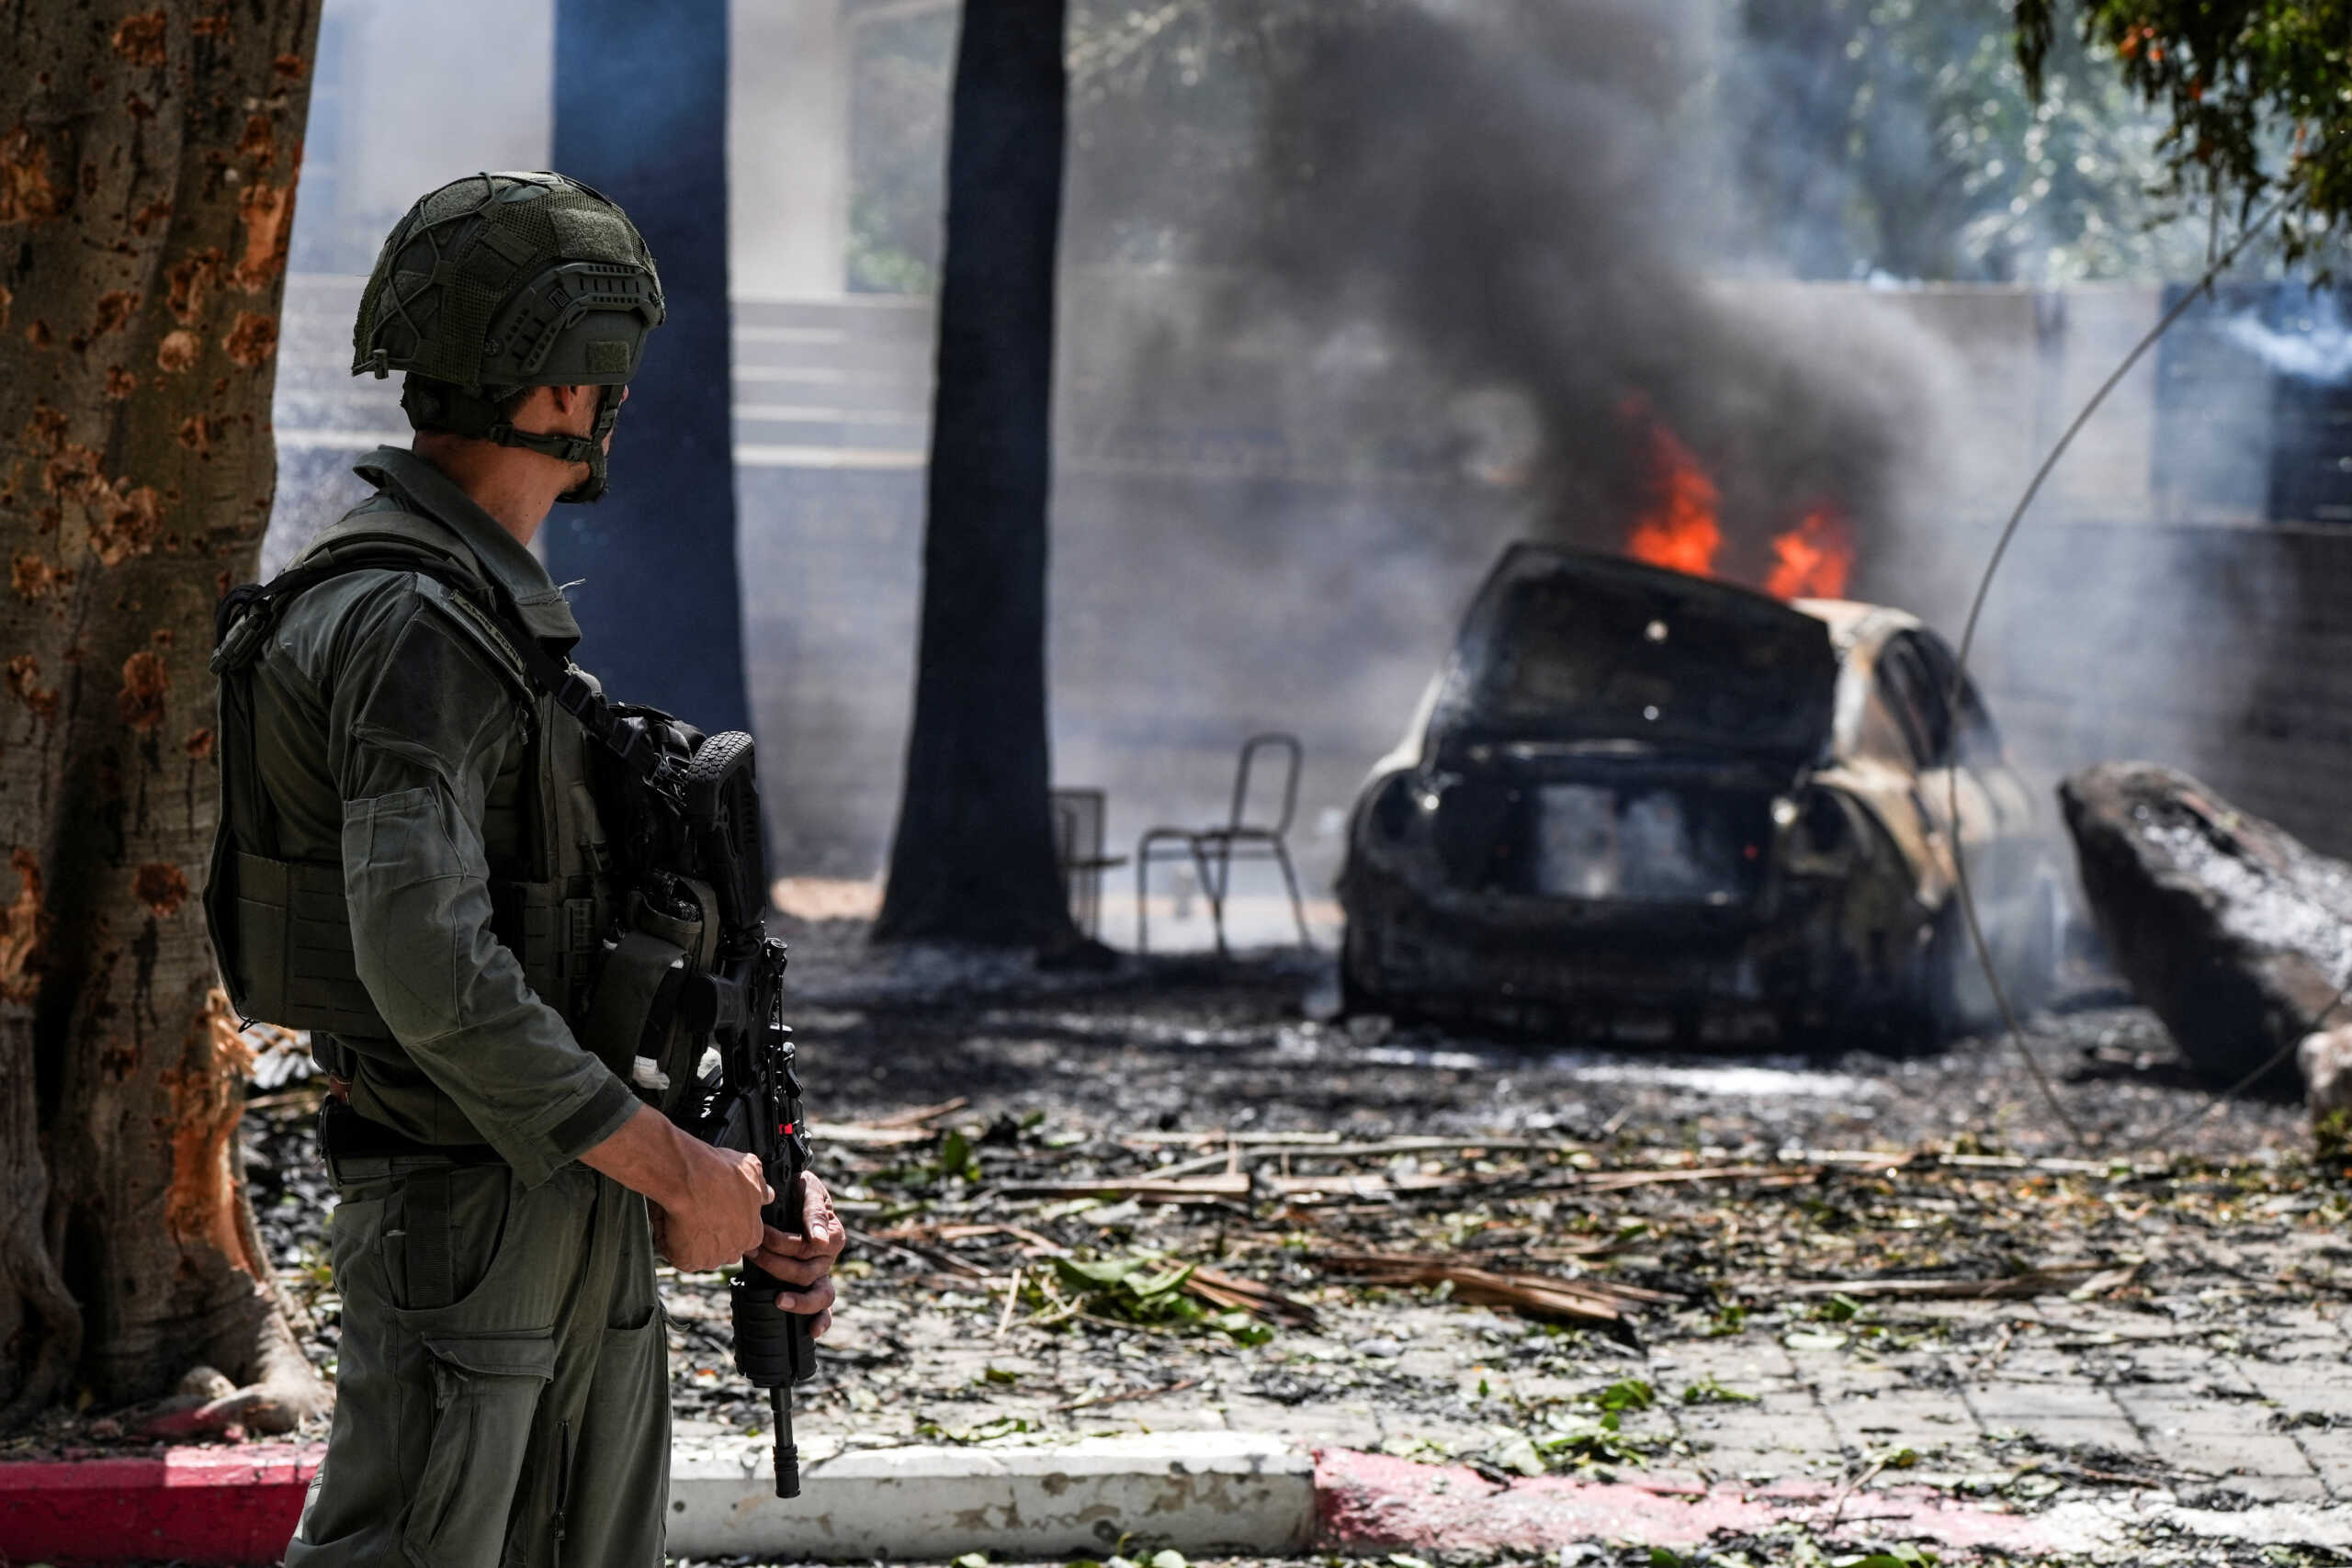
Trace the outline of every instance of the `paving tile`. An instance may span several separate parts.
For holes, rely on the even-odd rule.
[[[2090,1419],[2120,1422],[2124,1419],[2115,1398],[2097,1384],[2086,1381],[2023,1382],[2005,1380],[1966,1387],[1964,1391],[1968,1406],[1988,1426],[2019,1425],[2029,1420],[2061,1419]]]
[[[2290,1434],[2332,1494],[2338,1497],[2352,1497],[2352,1430],[2301,1428]]]
[[[2281,1366],[2248,1359],[2236,1362],[2236,1371],[2283,1412],[2312,1411],[2326,1416],[2352,1419],[2352,1377],[2313,1375],[2313,1369],[2301,1365]]]
[[[1782,1469],[1793,1469],[1791,1459],[1809,1455],[1838,1456],[1842,1448],[1836,1429],[1815,1410],[1810,1401],[1775,1400],[1758,1405],[1721,1407],[1714,1425],[1700,1434],[1713,1444],[1715,1452],[1732,1450],[1776,1456]]]
[[[2114,1391],[2115,1397],[2134,1421],[2154,1435],[2192,1435],[2221,1438],[2275,1434],[2272,1407],[2256,1401],[2197,1396],[2177,1393],[2155,1395],[2127,1388]]]
[[[2149,1446],[2160,1461],[2193,1471],[2215,1474],[2319,1480],[2318,1473],[2293,1439],[2276,1433],[2233,1434],[2154,1431],[2149,1434]]]
[[[2300,1503],[2324,1503],[2329,1500],[2330,1491],[2319,1476],[2306,1473],[2300,1475],[2234,1475],[2214,1484],[2216,1489],[2231,1492],[2262,1502]]]
[[[2099,1416],[2080,1415],[2013,1414],[1996,1417],[1985,1416],[1985,1426],[1996,1434],[2014,1432],[2045,1445],[2064,1450],[2087,1449],[2111,1452],[2136,1453],[2148,1451],[2137,1430],[2119,1415]]]

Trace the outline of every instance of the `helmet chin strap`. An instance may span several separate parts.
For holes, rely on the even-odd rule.
[[[589,468],[588,477],[556,498],[565,503],[592,503],[601,499],[608,489],[608,461],[605,444],[616,427],[622,400],[614,387],[598,386],[599,407],[590,433],[584,436],[521,431],[498,415],[497,400],[457,389],[426,390],[413,378],[403,390],[401,403],[417,430],[437,430],[546,455],[566,464],[583,463]]]

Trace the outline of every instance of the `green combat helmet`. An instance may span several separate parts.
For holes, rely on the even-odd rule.
[[[598,500],[607,488],[605,441],[619,416],[619,393],[640,366],[646,338],[666,315],[658,273],[642,238],[617,204],[579,182],[548,172],[503,172],[468,175],[423,197],[392,229],[363,292],[355,331],[353,374],[408,372],[401,402],[414,428],[486,440],[589,465],[589,478],[560,499],[579,503]],[[593,431],[585,437],[519,432],[506,418],[518,393],[539,385],[594,385],[604,389]]]

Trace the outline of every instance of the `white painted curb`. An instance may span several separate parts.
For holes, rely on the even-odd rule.
[[[945,1559],[975,1551],[1042,1558],[1167,1546],[1190,1554],[1287,1555],[1308,1546],[1317,1522],[1313,1457],[1275,1438],[1251,1434],[1186,1432],[1094,1438],[1036,1448],[902,1448],[853,1450],[803,1466],[803,1495],[788,1503],[774,1497],[765,1449],[693,1450],[683,1445],[673,1465],[668,1551],[680,1558],[755,1555],[803,1560]]]

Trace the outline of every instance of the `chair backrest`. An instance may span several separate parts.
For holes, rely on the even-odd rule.
[[[1065,869],[1078,862],[1097,861],[1103,857],[1105,806],[1104,791],[1094,788],[1066,788],[1051,790],[1050,800],[1056,821],[1057,861]]]
[[[1235,829],[1250,829],[1270,832],[1278,837],[1286,835],[1295,814],[1303,753],[1302,744],[1295,736],[1277,731],[1250,736],[1240,748],[1228,826]],[[1271,750],[1282,753],[1280,765],[1283,769],[1278,815],[1271,821],[1252,821],[1247,815],[1253,802],[1251,789],[1253,770],[1259,751]]]

